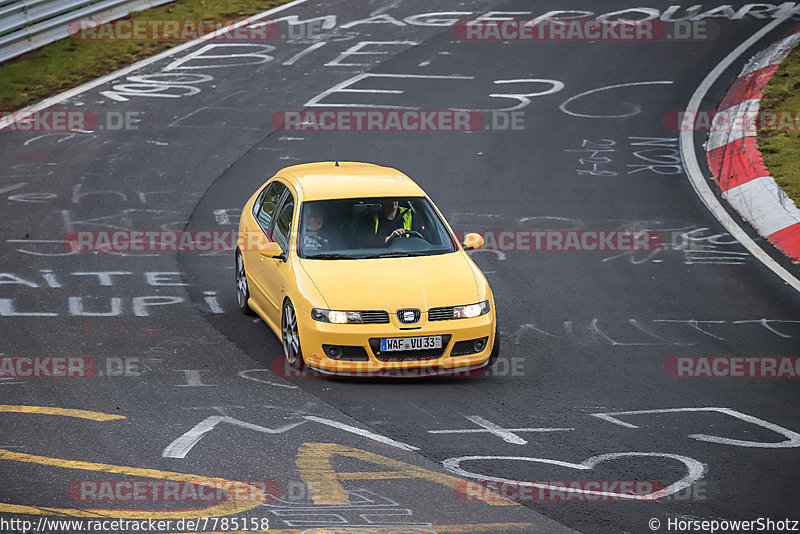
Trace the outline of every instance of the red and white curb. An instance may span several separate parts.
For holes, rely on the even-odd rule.
[[[722,197],[765,238],[793,260],[800,260],[800,210],[770,176],[757,145],[755,121],[747,121],[746,127],[728,120],[728,129],[713,129],[705,146],[709,168],[722,193]],[[731,117],[754,116],[757,111],[767,83],[782,61],[800,41],[800,28],[795,33],[773,44],[755,56],[747,63],[718,106],[716,113]]]

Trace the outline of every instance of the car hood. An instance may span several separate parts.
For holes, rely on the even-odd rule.
[[[390,312],[403,308],[417,308],[425,310],[435,307],[476,303],[479,297],[478,282],[470,261],[462,252],[428,256],[350,260],[315,260],[301,259],[300,263],[325,300],[329,309],[340,310],[385,310]]]

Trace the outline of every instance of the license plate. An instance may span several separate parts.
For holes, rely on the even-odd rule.
[[[422,336],[420,337],[394,338],[381,338],[381,352],[433,349],[437,349],[442,348],[442,336]]]

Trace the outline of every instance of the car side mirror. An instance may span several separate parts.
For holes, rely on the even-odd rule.
[[[281,259],[285,259],[285,255],[280,245],[276,242],[267,242],[260,247],[259,251],[262,257]]]
[[[474,233],[467,233],[464,237],[464,241],[462,244],[465,250],[472,250],[477,249],[483,246],[484,242],[483,238],[480,234]]]

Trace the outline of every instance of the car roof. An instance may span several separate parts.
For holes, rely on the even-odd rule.
[[[305,200],[316,200],[344,198],[398,196],[425,196],[424,192],[416,183],[403,173],[393,168],[368,163],[352,162],[339,162],[330,161],[303,164],[287,167],[275,174],[301,190]]]

